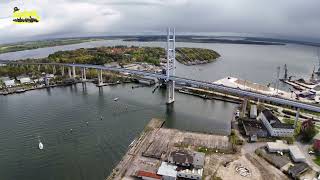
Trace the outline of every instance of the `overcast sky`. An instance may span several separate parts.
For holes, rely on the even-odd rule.
[[[9,41],[28,40],[37,38],[73,36],[105,35],[145,33],[154,33],[165,32],[165,28],[169,26],[177,28],[177,32],[204,33],[212,33],[223,32],[259,35],[296,38],[307,38],[310,40],[320,39],[320,0],[0,0],[0,43]],[[13,24],[11,16],[14,6],[18,7],[22,10],[37,10],[41,18],[40,23],[34,24]]]

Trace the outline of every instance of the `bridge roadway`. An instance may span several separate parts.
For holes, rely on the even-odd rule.
[[[229,87],[204,81],[196,80],[175,76],[170,76],[168,79],[180,83],[186,83],[203,87],[211,88],[218,91],[225,92],[238,95],[244,97],[249,97],[261,100],[262,101],[266,101],[273,102],[278,104],[287,105],[301,109],[309,110],[311,111],[320,112],[320,106],[318,106],[284,98],[267,95],[261,93],[243,90],[236,88]],[[143,71],[126,69],[124,68],[111,67],[107,67],[99,65],[81,64],[54,63],[36,63],[14,62],[3,62],[4,64],[23,65],[47,65],[60,66],[71,67],[86,68],[111,71],[140,75],[162,79],[167,79],[166,75],[158,73],[154,73]]]

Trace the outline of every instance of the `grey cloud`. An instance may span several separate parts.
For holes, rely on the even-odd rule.
[[[31,28],[4,23],[0,20],[0,41],[5,41],[18,39],[22,35],[32,38],[41,36],[75,35],[84,36],[92,34],[98,35],[126,33],[131,34],[142,32],[163,32],[166,27],[171,26],[176,27],[178,32],[202,33],[228,32],[255,34],[284,37],[316,39],[320,36],[320,12],[317,7],[320,7],[320,1],[316,0],[301,1],[301,0],[218,0],[86,0],[58,0],[54,1],[48,0],[43,0],[36,4],[30,4],[25,1],[30,7],[38,9],[41,13],[43,24],[35,26]],[[6,16],[9,11],[0,11],[0,17]],[[0,7],[4,7],[1,2]],[[1,34],[6,34],[6,36],[1,36]]]

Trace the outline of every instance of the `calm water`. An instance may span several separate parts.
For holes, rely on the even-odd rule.
[[[152,95],[152,88],[140,88],[132,90],[130,85],[122,85],[100,89],[90,84],[85,87],[79,84],[75,86],[33,91],[23,94],[0,97],[0,179],[8,180],[25,179],[55,179],[59,180],[80,179],[102,180],[106,177],[125,152],[129,144],[139,133],[147,122],[153,117],[165,119],[167,127],[222,134],[228,134],[232,110],[236,107],[232,104],[218,101],[210,101],[177,93],[175,105],[169,108],[165,105],[165,92],[159,89]],[[177,75],[212,81],[231,75],[266,84],[276,79],[276,66],[287,64],[290,72],[294,72],[296,76],[309,77],[316,60],[316,50],[312,47],[294,45],[280,46],[269,46],[218,44],[204,44],[178,43],[178,46],[199,47],[211,48],[218,51],[222,56],[219,61],[206,65],[188,67],[180,64],[177,65]],[[148,46],[163,46],[163,43],[147,43],[112,41],[103,41],[34,50],[4,54],[0,55],[0,59],[15,59],[33,57],[43,57],[58,50],[122,44]],[[44,151],[37,150],[39,135],[45,147]],[[118,102],[112,101],[116,97],[120,98]],[[104,120],[99,120],[102,115]]]

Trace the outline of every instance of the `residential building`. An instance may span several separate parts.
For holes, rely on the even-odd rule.
[[[280,137],[289,137],[294,135],[294,129],[293,125],[283,123],[274,115],[273,115],[271,111],[267,109],[264,109],[260,114],[258,118],[262,121],[265,127],[267,128],[268,132],[271,136]]]

